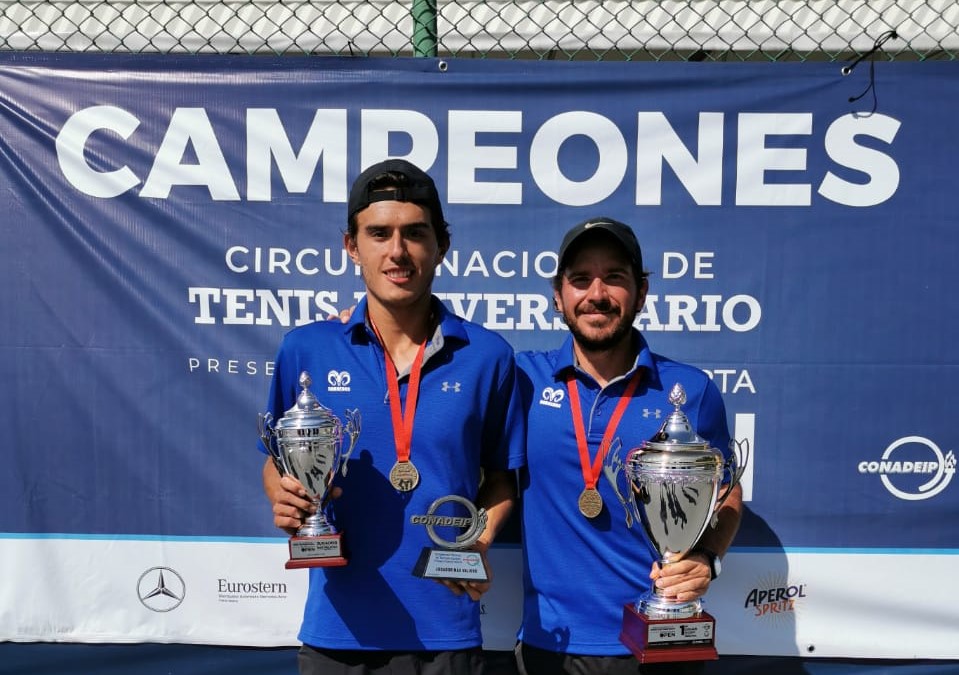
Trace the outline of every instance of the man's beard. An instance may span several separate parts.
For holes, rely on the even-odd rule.
[[[637,312],[627,312],[611,332],[601,337],[592,337],[584,334],[579,328],[575,321],[570,321],[568,317],[564,317],[568,328],[579,346],[586,351],[593,352],[601,352],[610,350],[620,345],[622,341],[630,339],[632,327]]]

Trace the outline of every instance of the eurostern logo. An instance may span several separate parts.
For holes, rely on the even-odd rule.
[[[217,595],[219,602],[236,604],[241,602],[283,600],[288,599],[288,588],[285,582],[264,581],[255,579],[247,580],[239,580],[224,578],[217,578]]]
[[[879,460],[865,460],[858,463],[859,474],[878,475],[883,486],[893,495],[902,500],[913,501],[929,499],[941,493],[951,482],[956,470],[956,459],[953,451],[943,452],[932,440],[919,436],[908,436],[896,440],[887,447]]]

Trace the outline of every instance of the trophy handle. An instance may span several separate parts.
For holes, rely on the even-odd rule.
[[[355,448],[356,442],[361,429],[361,417],[358,409],[346,410],[344,415],[347,421],[344,430],[345,434],[349,436],[350,441],[347,451],[342,455],[341,462],[341,475],[345,477],[348,471],[348,461],[352,452]]]
[[[730,456],[723,466],[723,474],[728,473],[729,477],[728,488],[722,497],[718,499],[714,507],[711,526],[715,528],[718,518],[718,512],[729,496],[733,488],[740,483],[750,456],[750,448],[748,439],[741,440],[731,439],[729,444]]]
[[[273,428],[273,415],[269,412],[258,414],[258,427],[259,437],[268,451],[276,469],[280,476],[287,475],[288,471],[283,463],[281,454],[276,443],[276,437]]]
[[[633,496],[633,491],[627,487],[627,493],[629,497],[629,505],[621,492],[619,477],[623,467],[623,462],[619,455],[622,446],[620,438],[616,436],[605,456],[603,470],[606,477],[624,510],[627,527],[631,528],[634,521],[634,515],[638,518],[638,511]]]

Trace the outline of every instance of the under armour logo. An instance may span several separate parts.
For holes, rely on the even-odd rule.
[[[342,371],[330,370],[327,375],[328,391],[350,391],[351,375],[346,371]]]
[[[660,419],[663,412],[659,409],[651,410],[647,408],[643,408],[643,417],[648,418],[652,417],[656,419]]]
[[[540,405],[545,405],[550,407],[559,408],[561,407],[561,403],[565,397],[565,391],[559,388],[555,389],[551,387],[547,387],[542,390],[541,396]]]
[[[450,392],[459,393],[461,390],[461,382],[453,382],[452,384],[446,381],[442,382],[442,392]]]

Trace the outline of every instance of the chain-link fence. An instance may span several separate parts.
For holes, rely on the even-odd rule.
[[[959,49],[959,4],[954,0],[911,1],[875,0],[513,0],[407,0],[403,2],[367,0],[0,0],[0,50],[106,52],[382,55],[432,55],[485,58],[628,60],[842,60],[868,52],[880,37],[894,30],[897,37],[884,43],[880,57],[888,59],[955,59]]]

